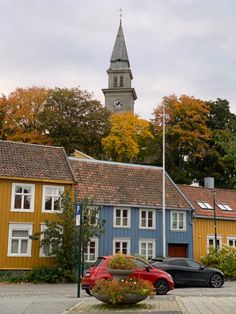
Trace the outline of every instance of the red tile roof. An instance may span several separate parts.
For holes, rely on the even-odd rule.
[[[214,203],[212,193],[213,189],[215,192],[215,202],[216,216],[219,217],[232,219],[236,219],[236,191],[231,190],[214,188],[214,189],[184,185],[178,185],[182,191],[190,201],[195,209],[195,216],[214,217],[214,210],[212,209],[202,209],[197,202],[203,201],[208,203],[214,208]],[[219,208],[217,204],[219,203],[228,204],[232,209],[232,211],[226,211]]]
[[[25,178],[38,179],[62,181],[74,181],[73,173],[64,150],[62,147],[58,147],[39,145],[16,142],[4,141],[0,140],[0,177],[6,177]]]
[[[96,203],[100,204],[113,205],[148,206],[162,208],[162,169],[156,167],[110,162],[91,160],[83,160],[69,157],[69,159],[76,175],[78,183],[77,187],[78,199],[80,200],[86,196],[93,197]],[[170,178],[166,175],[166,207],[171,208],[175,208],[190,209],[190,205]]]

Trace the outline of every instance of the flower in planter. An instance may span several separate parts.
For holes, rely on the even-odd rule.
[[[128,270],[132,270],[136,268],[136,264],[135,264],[134,260],[123,254],[117,253],[119,254],[114,255],[107,266],[111,269],[119,269]]]
[[[151,282],[145,280],[132,278],[125,278],[117,282],[108,279],[101,279],[97,281],[95,286],[92,290],[92,292],[96,298],[102,300],[103,302],[115,305],[120,304],[127,304],[127,297],[133,297],[133,301],[129,304],[134,304],[144,299],[148,296],[154,295],[154,291],[155,291],[154,287]]]

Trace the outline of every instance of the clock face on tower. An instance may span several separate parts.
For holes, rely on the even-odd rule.
[[[114,101],[113,104],[114,109],[117,110],[121,109],[123,105],[121,101],[118,99]]]

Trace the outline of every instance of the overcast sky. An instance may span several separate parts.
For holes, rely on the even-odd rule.
[[[151,118],[154,107],[161,102],[163,96],[174,94],[178,96],[184,94],[205,100],[227,99],[230,103],[231,111],[236,113],[236,0],[123,0],[117,1],[101,0],[0,0],[0,93],[7,94],[18,87],[42,86],[47,87],[79,87],[94,93],[95,98],[104,103],[104,98],[101,89],[108,86],[106,71],[108,67],[119,24],[119,8],[122,7],[122,24],[132,72],[134,77],[132,84],[136,91],[138,98],[135,105],[135,112],[144,118]]]

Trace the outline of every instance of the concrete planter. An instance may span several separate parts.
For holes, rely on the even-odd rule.
[[[133,270],[119,269],[108,269],[108,272],[113,276],[113,280],[118,282],[120,279],[128,277],[132,272],[133,274]]]
[[[144,300],[148,297],[147,296],[131,294],[126,294],[121,301],[116,303],[116,304],[121,305],[130,305],[135,304]],[[94,293],[94,297],[100,301],[107,304],[113,304],[112,301],[109,296],[96,293],[95,295]]]

